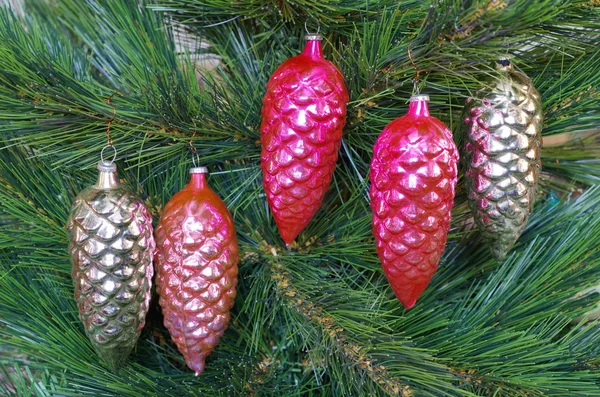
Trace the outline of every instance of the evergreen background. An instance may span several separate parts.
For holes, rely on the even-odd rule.
[[[0,394],[50,396],[316,395],[487,396],[600,396],[600,327],[582,316],[596,305],[599,295],[588,291],[600,277],[600,91],[600,6],[598,1],[522,0],[518,1],[450,0],[417,1],[311,0],[159,0],[155,2],[116,0],[24,0],[21,14],[0,6],[0,314]],[[463,101],[487,79],[498,55],[513,54],[516,66],[532,77],[544,103],[544,144],[540,197],[525,233],[503,264],[494,262],[473,228],[460,179],[449,240],[437,274],[414,308],[406,312],[388,287],[375,252],[367,192],[368,169],[374,141],[387,122],[405,113],[415,71],[408,57],[408,45],[423,79],[422,92],[432,96],[432,113],[450,126],[456,139]],[[117,113],[111,130],[118,152],[119,176],[143,197],[156,220],[168,199],[185,185],[192,160],[188,144],[192,139],[203,164],[210,168],[209,184],[226,202],[235,218],[241,253],[239,291],[230,326],[199,378],[188,370],[164,328],[156,299],[131,360],[118,374],[109,372],[93,351],[76,314],[64,226],[74,197],[82,188],[95,182],[97,164],[113,109],[106,101],[112,94]],[[333,182],[320,211],[288,252],[280,239],[263,194],[259,164],[260,108],[268,78],[280,62],[302,51],[305,20],[312,31],[320,24],[327,58],[342,70],[351,96],[343,143]],[[217,67],[197,77],[208,56],[219,60]]]

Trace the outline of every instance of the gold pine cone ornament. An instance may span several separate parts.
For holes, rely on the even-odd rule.
[[[467,160],[465,178],[469,205],[478,228],[489,245],[493,257],[501,261],[512,248],[522,232],[532,211],[537,191],[538,180],[541,169],[540,153],[541,147],[541,131],[543,118],[541,99],[530,78],[523,73],[514,69],[513,65],[507,59],[501,59],[497,64],[497,75],[486,87],[467,100],[465,107],[463,130],[465,140],[463,157]]]
[[[75,298],[86,333],[96,351],[113,371],[117,370],[127,358],[135,345],[145,322],[145,317],[148,310],[153,272],[152,261],[155,244],[153,237],[152,218],[141,199],[128,187],[117,182],[116,165],[111,162],[103,161],[98,164],[99,175],[97,183],[83,190],[75,199],[67,225],[69,241],[69,252],[73,266],[72,275],[75,288]]]

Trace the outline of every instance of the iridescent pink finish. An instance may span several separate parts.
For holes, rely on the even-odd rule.
[[[218,343],[228,325],[230,317],[229,311],[233,306],[236,293],[238,266],[238,248],[233,220],[225,205],[215,193],[207,186],[204,175],[206,169],[201,167],[192,169],[191,180],[188,185],[168,202],[156,228],[156,252],[155,261],[157,269],[157,289],[160,296],[159,303],[164,313],[164,322],[179,350],[183,355],[189,368],[198,375],[204,370],[205,359]]]
[[[323,58],[320,38],[311,35],[303,52],[280,65],[269,80],[263,102],[261,132],[261,166],[267,199],[283,240],[289,245],[306,226],[317,211],[330,184],[336,163],[344,125],[348,95],[341,73],[333,64]]]
[[[412,96],[408,113],[388,124],[379,137],[374,147],[370,177],[371,185],[370,194],[373,213],[373,233],[376,239],[377,251],[384,271],[397,297],[406,308],[410,309],[427,286],[437,268],[441,256],[444,250],[450,223],[457,178],[458,151],[453,141],[451,132],[441,121],[429,115],[427,95]]]

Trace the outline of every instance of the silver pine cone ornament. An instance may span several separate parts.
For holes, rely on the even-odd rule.
[[[75,298],[79,311],[79,316],[84,325],[85,331],[96,351],[112,370],[117,370],[127,358],[134,346],[144,325],[150,299],[151,280],[153,275],[152,259],[155,246],[153,236],[152,219],[142,200],[129,188],[118,183],[116,176],[116,165],[110,162],[103,161],[98,164],[99,176],[96,184],[83,190],[75,199],[67,225],[69,240],[69,252],[73,265],[72,273],[75,289]]]
[[[469,204],[477,226],[490,247],[493,257],[499,260],[503,259],[511,249],[524,229],[534,204],[540,170],[541,129],[543,120],[541,99],[530,78],[520,71],[516,71],[508,60],[502,59],[497,64],[497,76],[488,86],[466,101],[463,126],[465,139],[463,156],[466,160],[466,172],[465,177]]]

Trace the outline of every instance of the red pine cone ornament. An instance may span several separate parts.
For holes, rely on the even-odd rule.
[[[238,270],[238,248],[235,229],[231,215],[223,202],[207,185],[205,179],[206,167],[197,167],[190,170],[191,180],[185,188],[172,197],[166,205],[155,232],[157,245],[155,259],[157,274],[156,284],[160,296],[159,303],[164,313],[164,322],[179,350],[183,355],[189,368],[198,375],[203,372],[206,358],[218,343],[228,325],[230,317],[229,312],[235,301]]]
[[[373,214],[373,233],[376,240],[377,252],[388,280],[397,297],[406,308],[410,309],[427,286],[436,270],[446,242],[449,228],[457,178],[458,151],[447,126],[429,114],[428,105],[429,98],[425,94],[411,97],[408,113],[387,125],[375,143],[370,176],[370,195]]]
[[[261,132],[261,166],[268,203],[273,214],[281,236],[288,246],[306,226],[317,211],[330,184],[337,160],[345,119],[348,96],[342,75],[334,65],[323,58],[320,35],[306,35],[307,42],[303,52],[280,65],[270,78],[263,101]]]

